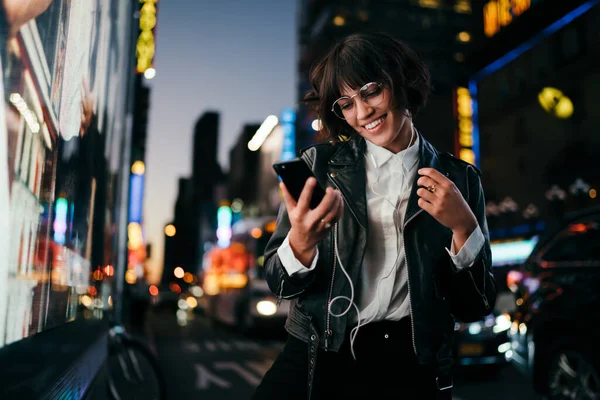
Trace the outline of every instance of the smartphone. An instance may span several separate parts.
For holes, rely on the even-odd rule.
[[[312,171],[302,158],[295,158],[290,160],[279,162],[272,165],[277,174],[284,183],[287,189],[294,199],[298,201],[307,179],[314,176]],[[317,181],[317,185],[314,187],[309,206],[312,209],[316,208],[325,195],[325,190]]]

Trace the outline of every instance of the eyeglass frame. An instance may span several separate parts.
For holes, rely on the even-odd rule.
[[[343,120],[347,120],[347,119],[339,116],[334,110],[335,106],[338,102],[339,101],[343,99],[353,100],[354,98],[355,97],[360,95],[362,90],[367,88],[371,85],[375,84],[376,85],[381,89],[382,89],[382,96],[383,94],[383,87],[384,85],[382,83],[373,81],[365,84],[359,89],[357,93],[351,96],[342,96],[332,103],[331,112],[333,112],[335,116]],[[366,102],[361,96],[361,100],[366,103]]]

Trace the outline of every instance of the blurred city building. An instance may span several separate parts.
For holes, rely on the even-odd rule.
[[[392,34],[406,42],[420,54],[431,70],[434,88],[429,104],[415,119],[416,125],[428,139],[444,151],[453,151],[453,90],[457,83],[470,75],[464,61],[483,39],[481,15],[481,3],[468,0],[406,0],[384,1],[355,0],[351,1],[333,0],[300,0],[298,6],[298,29],[299,51],[298,80],[298,100],[301,101],[305,93],[310,89],[309,72],[312,65],[336,41],[351,33],[365,31],[382,31]],[[316,142],[316,131],[310,126],[316,115],[301,105],[298,110],[297,135],[297,150]]]
[[[216,237],[217,223],[217,211],[222,191],[221,187],[225,182],[225,176],[217,160],[218,152],[219,122],[219,116],[218,112],[209,111],[204,113],[197,122],[194,129],[194,146],[192,176],[194,205],[198,216],[195,221],[197,225],[196,244],[193,249],[195,262],[193,268],[185,271],[196,273],[201,269],[205,243],[214,241]]]
[[[164,251],[164,265],[161,282],[164,284],[170,283],[174,278],[173,272],[176,267],[180,267],[187,271],[193,271],[195,267],[195,249],[197,245],[197,239],[198,225],[191,222],[196,219],[197,215],[195,207],[193,207],[194,193],[192,179],[180,177],[178,183],[178,190],[174,210],[174,219],[164,227],[165,240]]]
[[[218,202],[224,198],[221,187],[225,184],[225,176],[217,159],[217,151],[219,131],[219,113],[214,111],[206,111],[199,117],[194,127],[193,139],[192,169],[190,178],[180,178],[178,192],[173,221],[165,227],[165,237],[164,260],[162,283],[167,284],[173,280],[173,271],[180,266],[184,271],[195,275],[200,271],[206,243],[214,243],[216,239]]]
[[[466,61],[473,73],[464,87],[456,92],[457,128],[456,152],[472,150],[476,163],[482,170],[490,215],[492,234],[519,235],[531,227],[543,227],[533,222],[548,221],[566,212],[598,204],[597,191],[600,187],[600,168],[594,158],[600,151],[600,138],[597,134],[600,117],[595,111],[599,103],[597,95],[600,89],[600,73],[597,67],[600,56],[600,1],[573,0],[568,2],[546,1],[485,1],[482,17],[486,39],[480,49]]]
[[[237,200],[236,204],[242,205],[243,215],[249,217],[257,214],[256,206],[258,198],[260,194],[258,188],[259,171],[258,166],[260,152],[250,150],[247,145],[260,127],[260,124],[245,124],[229,154],[230,161],[229,162],[230,167],[228,175],[227,186],[227,190],[228,198],[232,201]]]
[[[285,108],[277,115],[268,115],[260,125],[246,125],[230,152],[230,169],[228,177],[228,187],[227,198],[231,203],[233,214],[233,223],[243,219],[270,216],[276,215],[281,201],[281,194],[278,185],[279,181],[273,169],[273,163],[295,157],[296,153],[295,147],[296,139],[295,129],[296,111],[292,108]]]

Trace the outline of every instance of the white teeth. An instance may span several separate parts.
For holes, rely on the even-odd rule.
[[[365,126],[368,129],[372,129],[379,125],[379,124],[383,122],[384,118],[382,117]]]

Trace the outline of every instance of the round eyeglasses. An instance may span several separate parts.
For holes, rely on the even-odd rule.
[[[359,95],[362,101],[371,107],[374,107],[380,104],[384,98],[383,84],[375,82],[370,82],[361,87],[358,93],[350,97],[346,96],[342,96],[333,103],[331,111],[338,117],[344,120],[354,118],[356,114],[357,107],[355,97]]]

